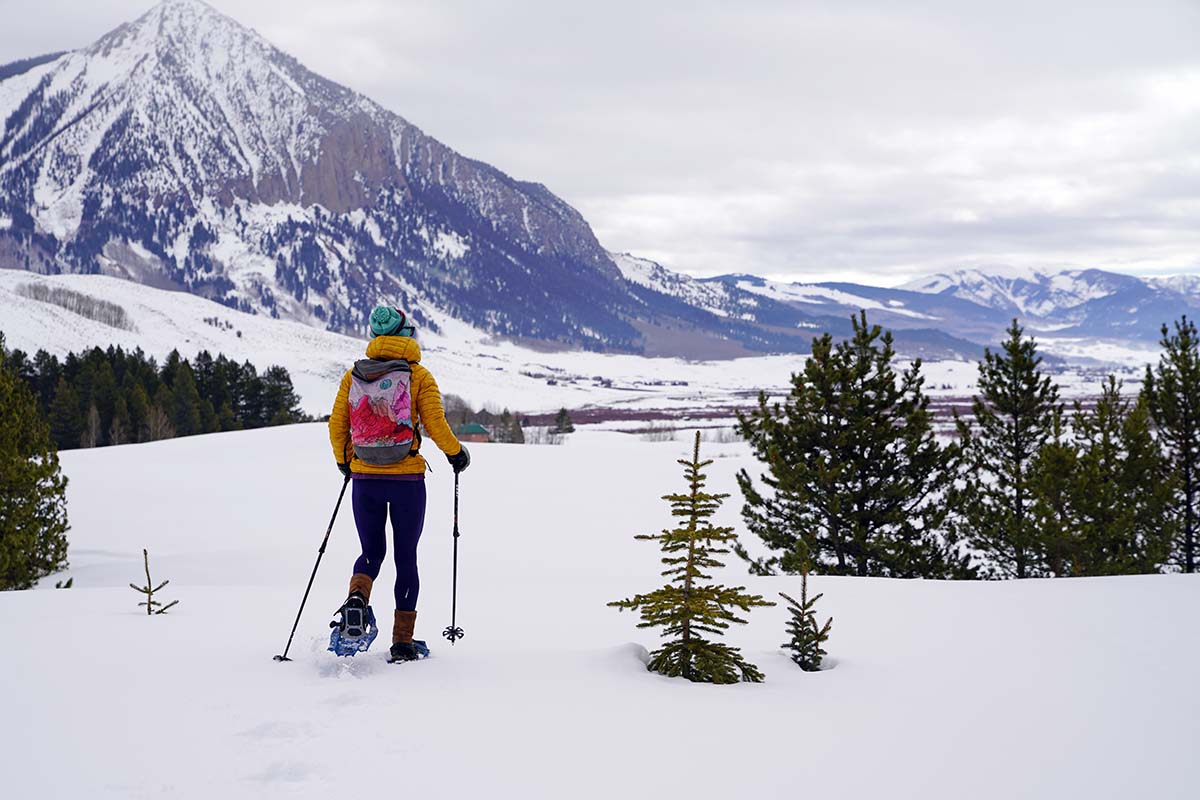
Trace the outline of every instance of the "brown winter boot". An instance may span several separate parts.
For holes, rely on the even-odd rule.
[[[393,644],[390,650],[391,661],[406,661],[418,659],[418,653],[413,642],[413,636],[417,612],[411,611],[395,610],[393,633]]]
[[[361,593],[365,601],[369,602],[371,592],[374,580],[367,575],[362,573],[355,573],[351,578],[349,587],[348,596],[357,592]]]
[[[393,644],[400,643],[412,643],[417,611],[408,611],[396,610],[395,613],[393,631]]]

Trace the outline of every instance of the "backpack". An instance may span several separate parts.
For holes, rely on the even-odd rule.
[[[351,439],[356,457],[367,464],[382,466],[397,463],[416,451],[419,441],[414,418],[414,404],[412,396],[412,372],[408,361],[363,359],[355,363],[348,397]]]

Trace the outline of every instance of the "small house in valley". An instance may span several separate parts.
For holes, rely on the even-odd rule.
[[[476,422],[470,422],[456,427],[454,433],[460,441],[472,443],[486,443],[491,441],[491,435],[488,429],[482,425]]]

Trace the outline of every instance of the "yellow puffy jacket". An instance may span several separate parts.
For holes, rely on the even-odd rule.
[[[377,336],[369,342],[366,351],[367,358],[386,360],[402,359],[410,363],[412,371],[411,389],[415,402],[413,407],[415,422],[419,429],[421,424],[440,450],[448,455],[456,455],[462,447],[446,420],[438,386],[432,374],[419,363],[421,355],[419,345],[412,338],[393,336]],[[329,418],[329,435],[335,458],[340,465],[349,457],[352,472],[367,475],[390,475],[423,474],[427,467],[425,459],[416,452],[394,464],[380,466],[364,463],[355,456],[351,441],[348,397],[352,378],[352,371],[346,371]]]

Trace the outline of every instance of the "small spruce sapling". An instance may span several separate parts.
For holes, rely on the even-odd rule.
[[[712,526],[710,519],[728,494],[714,494],[703,491],[706,479],[703,469],[714,462],[699,460],[700,433],[697,431],[692,459],[679,459],[689,486],[689,492],[663,496],[672,505],[672,515],[680,519],[680,526],[654,535],[637,535],[636,539],[658,541],[663,553],[664,577],[670,578],[667,585],[648,593],[607,604],[622,610],[639,610],[642,620],[637,626],[662,628],[662,637],[674,637],[651,654],[647,666],[649,670],[671,677],[682,676],[694,682],[725,684],[741,681],[762,682],[763,674],[740,655],[739,649],[703,638],[703,634],[721,635],[733,623],[745,624],[746,620],[738,617],[734,610],[746,612],[754,607],[775,605],[759,596],[747,594],[742,586],[728,587],[713,584],[705,571],[724,566],[717,556],[731,551],[721,546],[737,540],[732,528]]]
[[[170,608],[177,604],[178,600],[173,601],[164,606],[152,596],[168,584],[170,580],[165,580],[157,586],[153,586],[148,563],[148,552],[144,548],[143,553],[147,582],[145,587],[139,587],[132,583],[129,584],[131,588],[146,595],[146,602],[138,603],[138,607],[145,606],[147,610],[147,615],[156,614],[164,614]]]
[[[816,618],[815,604],[824,595],[820,592],[811,598],[807,596],[808,563],[804,560],[801,573],[801,596],[799,601],[782,592],[778,593],[787,601],[791,617],[786,628],[791,638],[781,646],[791,651],[791,659],[804,671],[819,671],[826,651],[821,647],[828,638],[833,620],[832,616],[820,627]]]

